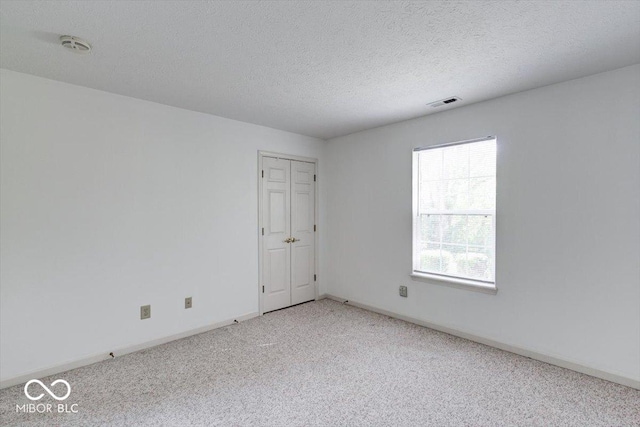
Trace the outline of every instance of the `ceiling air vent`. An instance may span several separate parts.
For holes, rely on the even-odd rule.
[[[460,101],[461,99],[457,97],[451,97],[449,98],[448,98],[437,101],[427,104],[428,105],[434,108],[436,107],[440,107],[442,106],[451,104]]]
[[[87,42],[79,38],[72,36],[65,35],[60,37],[60,41],[63,47],[67,48],[75,52],[80,53],[87,53],[91,51],[91,45]]]

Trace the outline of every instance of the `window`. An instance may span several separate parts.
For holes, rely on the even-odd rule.
[[[483,139],[415,149],[413,156],[413,208],[414,212],[413,265],[414,275],[494,289],[495,254],[496,174],[496,137],[488,137]]]

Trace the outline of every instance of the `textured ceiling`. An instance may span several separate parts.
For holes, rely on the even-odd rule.
[[[317,137],[328,138],[452,108],[432,109],[424,104],[450,96],[461,96],[458,106],[640,62],[640,1],[596,1],[356,2],[299,2],[93,1],[1,1],[0,6],[0,67],[138,98]],[[95,50],[89,55],[74,54],[60,47],[58,37],[63,34],[77,35],[91,42]]]

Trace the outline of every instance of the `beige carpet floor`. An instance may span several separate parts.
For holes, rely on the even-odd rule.
[[[62,377],[72,385],[72,393],[64,403],[77,405],[77,413],[61,414],[54,413],[30,414],[16,412],[16,405],[29,403],[20,385],[0,391],[0,414],[2,425],[51,426],[404,426],[640,426],[640,391],[540,362],[329,300],[322,300],[271,313],[255,319],[43,379],[45,384]],[[60,403],[47,395],[37,403]],[[32,384],[34,394],[42,391]]]

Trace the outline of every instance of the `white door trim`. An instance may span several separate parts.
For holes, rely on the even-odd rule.
[[[319,223],[319,197],[318,184],[319,180],[318,171],[318,159],[313,158],[259,150],[258,153],[257,177],[258,181],[258,227],[257,231],[258,239],[258,250],[259,260],[258,283],[259,307],[259,316],[263,315],[263,306],[262,277],[263,271],[263,239],[262,233],[263,223],[263,202],[262,198],[263,186],[262,172],[263,168],[263,158],[268,157],[312,163],[315,165],[316,176],[315,187],[315,202],[314,223],[318,228],[322,226]],[[318,288],[319,290],[320,279],[317,274],[318,268],[318,256],[319,252],[318,245],[318,233],[317,229],[314,238],[314,258],[316,281],[314,282],[315,292],[315,300],[319,299]]]

